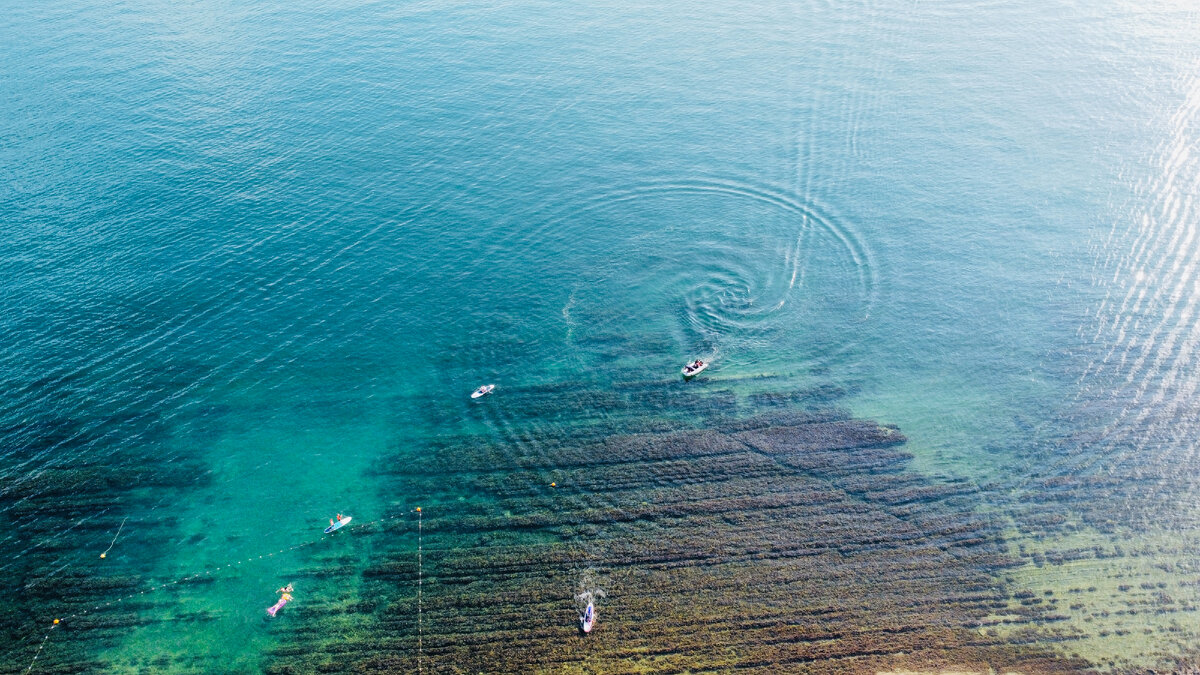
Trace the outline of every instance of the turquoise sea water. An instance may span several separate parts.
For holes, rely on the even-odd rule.
[[[575,585],[532,581],[535,573],[483,587],[446,583],[460,560],[533,555],[553,540],[587,561],[556,572],[606,587],[600,623],[616,636],[646,592],[631,582],[650,568],[612,560],[616,544],[670,523],[622,516],[586,526],[553,518],[570,507],[633,512],[602,480],[525,500],[525,492],[567,474],[562,450],[670,423],[697,428],[776,412],[763,394],[822,388],[849,415],[898,427],[920,479],[972,486],[969,513],[995,517],[1010,562],[985,571],[1014,606],[1071,595],[1046,616],[952,626],[995,642],[1044,650],[1043,670],[1150,668],[1200,659],[1197,578],[1197,359],[1200,13],[1189,4],[1017,2],[614,3],[39,3],[9,6],[0,29],[0,302],[0,515],[7,558],[0,598],[5,672],[70,670],[221,672],[316,668],[295,655],[319,642],[327,670],[660,670],[603,641],[580,644],[573,625]],[[492,656],[455,652],[487,632],[460,625],[473,605],[539,593],[537,622]],[[695,564],[677,567],[727,602],[724,616],[774,607],[750,587],[730,592]],[[538,473],[494,476],[448,450],[450,439]],[[510,653],[562,643],[574,650],[570,667],[547,662],[517,668]],[[904,667],[1007,665],[963,648]],[[845,658],[806,660],[813,671],[869,669],[844,632]],[[267,624],[262,612],[288,580],[297,584],[296,603]],[[327,540],[319,533],[334,512],[350,513],[364,528]],[[399,661],[338,655],[338,634]],[[714,365],[686,390],[677,369],[696,356]],[[695,391],[736,402],[736,414],[688,402]],[[417,506],[432,569],[417,572]],[[466,394],[486,381],[498,384],[494,396],[472,404]],[[664,472],[653,490],[703,483]],[[481,522],[547,521],[489,534]],[[785,612],[806,610],[812,588],[799,587]],[[703,644],[646,648],[708,657]],[[739,662],[732,646],[727,661],[677,668],[719,671]],[[841,571],[836,565],[813,572],[813,586]]]

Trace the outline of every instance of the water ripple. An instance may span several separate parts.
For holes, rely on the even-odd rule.
[[[850,331],[830,331],[833,322],[868,318],[878,295],[878,274],[870,248],[853,226],[823,205],[779,190],[734,180],[698,179],[648,182],[600,192],[561,203],[526,216],[539,224],[523,228],[496,242],[491,253],[497,260],[523,256],[531,258],[548,245],[587,252],[570,264],[590,282],[572,292],[572,334],[579,333],[589,298],[612,293],[628,294],[625,315],[644,318],[630,329],[640,330],[666,316],[675,318],[669,329],[682,343],[701,349],[733,344],[760,344],[798,326],[809,326],[818,349],[807,351],[798,362],[809,363],[846,351],[856,340]],[[594,325],[623,319],[592,316]]]

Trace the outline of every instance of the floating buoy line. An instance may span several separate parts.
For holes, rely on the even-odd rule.
[[[39,646],[29,666],[26,671],[27,674],[31,672],[38,658],[50,636],[50,632],[48,631]],[[59,619],[55,619],[52,625],[51,630],[59,624]]]
[[[136,597],[164,589],[202,577],[210,576],[243,564],[271,558],[276,555],[301,549],[321,542],[336,535],[330,532],[310,541],[285,548],[217,566],[210,569],[147,588],[107,602],[61,617],[54,618],[36,651],[26,671],[26,675],[32,671],[54,630],[64,623]],[[422,510],[419,506],[414,510],[418,517],[418,612],[419,616],[418,655],[418,666],[421,667],[422,639],[423,627],[422,623],[421,590],[423,575],[422,548]],[[357,531],[388,520],[403,519],[406,514],[400,514],[342,528],[346,531]],[[128,517],[121,524],[109,547],[99,557],[103,559],[113,547]]]
[[[422,657],[423,655],[423,612],[422,597],[423,575],[422,522],[422,511],[420,507],[415,508],[418,518],[418,629],[418,667],[419,675],[423,673]]]
[[[122,522],[120,526],[109,547],[104,552],[100,554],[100,558],[102,559],[106,558],[107,553],[112,549],[114,545],[122,530],[125,523],[128,519],[127,516]]]

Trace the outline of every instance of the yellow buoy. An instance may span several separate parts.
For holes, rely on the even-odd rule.
[[[549,485],[552,487],[556,487],[556,484],[557,483],[553,482]]]
[[[102,559],[106,558],[106,553],[101,553],[100,556],[101,560]]]
[[[417,507],[416,510],[417,512],[421,512],[421,507]]]
[[[60,623],[60,619],[57,619],[57,618],[53,620],[53,623],[56,625]]]

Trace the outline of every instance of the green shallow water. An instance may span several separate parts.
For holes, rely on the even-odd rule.
[[[1195,389],[1197,13],[1185,4],[800,3],[782,5],[332,4],[59,4],[13,8],[0,33],[2,62],[0,236],[0,512],[8,554],[0,597],[4,672],[505,672],[1005,670],[1058,672],[1186,668],[1197,661]],[[575,631],[576,595],[602,591],[599,631],[584,640]],[[355,526],[328,538],[320,531],[335,512],[353,514]],[[289,581],[296,599],[272,621],[263,613]],[[714,365],[690,384],[677,371],[697,356]],[[468,392],[490,381],[497,392],[474,402]]]

